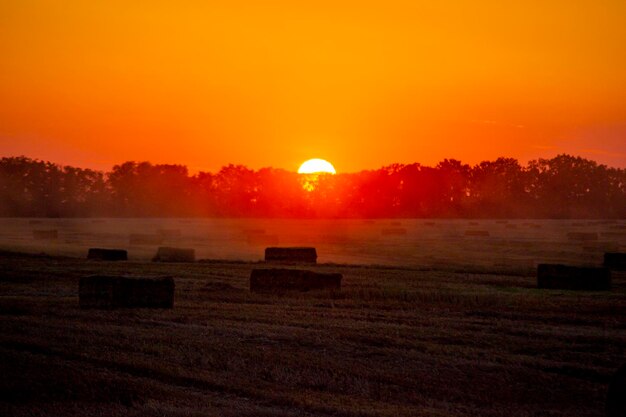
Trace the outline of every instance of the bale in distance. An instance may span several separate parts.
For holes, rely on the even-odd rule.
[[[306,263],[316,263],[317,257],[316,249],[313,247],[269,247],[265,249],[265,262],[283,262]]]
[[[127,250],[116,249],[90,248],[88,251],[87,259],[95,260],[114,261],[123,261],[128,260]]]
[[[179,229],[158,229],[157,231],[157,235],[160,236],[165,239],[173,239],[181,237],[181,230]]]
[[[383,228],[380,233],[384,236],[391,236],[396,235],[398,236],[407,234],[407,230],[405,228],[396,227],[392,228]]]
[[[152,260],[154,262],[195,262],[195,250],[193,249],[180,248],[166,247],[159,247],[155,256]]]
[[[582,252],[595,253],[600,252],[604,253],[611,252],[617,252],[620,250],[620,246],[618,242],[604,241],[606,242],[594,242],[588,243],[582,247]]]
[[[142,278],[135,278],[120,276],[106,276],[94,275],[81,278],[79,284],[79,304],[81,308],[100,308],[104,309],[121,308],[173,308],[175,282],[172,277]]]
[[[291,291],[330,290],[340,290],[341,286],[342,274],[336,273],[319,273],[307,270],[289,269],[253,269],[250,278],[250,291],[255,292]]]
[[[573,241],[597,241],[598,239],[598,233],[594,232],[568,232],[567,235],[568,240]]]
[[[621,239],[626,238],[626,231],[608,231],[606,232],[601,232],[601,234],[603,237],[610,238],[614,238]]]
[[[32,233],[34,239],[39,240],[53,240],[58,238],[58,231],[55,229],[51,230],[33,230]]]
[[[489,231],[483,230],[466,230],[464,234],[466,235],[464,236],[477,237],[486,237],[490,236],[490,235]]]
[[[606,400],[606,417],[622,417],[626,416],[626,364],[624,364],[613,375],[609,384]]]
[[[599,267],[581,267],[558,264],[539,264],[537,268],[537,282],[538,288],[543,289],[585,290],[588,291],[607,291],[611,289],[611,276],[609,268]]]
[[[132,245],[159,245],[163,243],[163,237],[158,235],[144,234],[131,234],[129,237],[129,243]]]
[[[603,263],[605,267],[613,270],[626,271],[626,253],[613,252],[609,252],[604,254],[604,263]]]

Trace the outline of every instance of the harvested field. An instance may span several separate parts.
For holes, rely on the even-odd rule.
[[[265,261],[272,262],[283,262],[306,263],[317,263],[317,253],[315,248],[309,247],[270,247],[265,249]]]
[[[131,234],[129,237],[129,241],[130,245],[158,245],[162,244],[164,239],[162,235],[142,234]]]
[[[618,270],[622,271],[626,271],[626,253],[604,253],[604,266],[610,269]]]
[[[116,249],[89,248],[88,252],[87,259],[97,260],[114,261],[122,261],[128,259],[128,255],[126,250]]]
[[[48,240],[57,239],[58,237],[58,231],[56,230],[33,230],[32,233],[34,239],[39,240]]]
[[[115,276],[92,275],[79,279],[79,304],[81,308],[173,308],[175,281],[170,277],[137,277]]]
[[[257,294],[248,291],[250,273],[258,263],[227,261],[181,264],[140,262],[98,263],[76,258],[2,253],[0,257],[0,350],[0,416],[72,416],[76,415],[141,416],[424,416],[526,417],[531,416],[604,416],[608,383],[624,359],[626,342],[626,274],[615,273],[611,292],[537,290],[534,270],[512,274],[497,268],[424,268],[353,265],[310,265],[311,271],[343,274],[341,291],[334,293]],[[172,310],[85,310],[78,308],[78,281],[90,274],[147,276],[168,275],[176,279],[176,303]]]
[[[611,274],[609,269],[604,267],[579,267],[567,265],[553,264],[539,264],[537,270],[538,288],[547,289],[581,290],[588,291],[609,291],[611,288]]]
[[[477,237],[489,237],[490,235],[489,231],[483,230],[466,230],[464,234],[466,235],[464,236]]]
[[[568,232],[567,236],[569,240],[578,241],[597,241],[598,239],[598,234],[595,232]]]
[[[152,260],[154,262],[195,262],[195,250],[191,248],[183,248],[163,247],[159,247],[155,256]]]
[[[359,220],[202,219],[37,219],[45,224],[36,229],[58,229],[58,240],[34,240],[29,219],[0,219],[0,249],[64,256],[83,257],[89,248],[107,247],[127,250],[129,260],[150,261],[160,245],[195,249],[197,259],[216,259],[258,261],[263,260],[265,248],[269,246],[309,246],[317,248],[320,263],[376,264],[417,268],[431,267],[456,269],[487,270],[499,264],[500,270],[516,274],[534,274],[537,263],[558,263],[578,265],[602,265],[604,252],[626,252],[626,233],[610,229],[626,222],[601,220],[585,222],[586,226],[576,228],[577,232],[598,233],[598,241],[570,241],[567,236],[568,231],[574,231],[571,220],[533,220],[542,227],[538,229],[522,226],[529,221],[509,219],[507,224],[496,223],[493,219],[477,220],[478,225],[470,229],[489,231],[489,237],[464,237],[464,231],[468,229],[467,220],[457,219],[438,219],[425,221],[420,219],[403,219],[400,235],[381,235],[381,228],[389,228],[390,220],[367,221]],[[181,236],[169,241],[154,233],[158,230],[180,230]],[[129,244],[129,234],[148,235],[149,241],[143,244]]]
[[[307,270],[293,269],[264,268],[262,269],[253,269],[250,278],[250,290],[254,292],[306,291],[317,290],[331,290],[336,291],[340,290],[341,286],[342,275],[338,273],[327,273],[315,272]]]

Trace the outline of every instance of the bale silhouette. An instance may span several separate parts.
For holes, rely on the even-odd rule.
[[[58,231],[56,230],[33,230],[32,233],[34,239],[41,240],[48,240],[57,239],[58,237]]]
[[[168,239],[177,238],[181,237],[181,233],[180,229],[158,229],[157,231],[157,235],[163,237],[161,238]]]
[[[316,249],[313,247],[269,247],[265,249],[265,262],[286,262],[309,263],[316,263],[317,257]]]
[[[464,234],[466,235],[464,236],[479,237],[486,237],[490,236],[490,235],[489,231],[483,230],[466,230]]]
[[[195,262],[195,250],[193,249],[178,248],[168,247],[159,247],[155,256],[152,260],[154,262]]]
[[[599,267],[580,267],[557,264],[539,264],[537,268],[537,278],[538,288],[543,289],[587,290],[590,291],[606,291],[611,289],[611,277],[609,268]]]
[[[144,234],[131,234],[129,237],[129,243],[132,245],[159,245],[163,243],[163,237],[158,235]]]
[[[607,268],[616,270],[625,271],[626,269],[626,253],[610,252],[604,254],[604,266]]]
[[[626,364],[624,364],[613,375],[609,384],[606,400],[606,417],[622,417],[626,416]]]
[[[128,259],[127,250],[114,249],[90,248],[88,251],[87,259],[97,260],[114,261],[122,261]]]
[[[573,241],[594,241],[598,240],[598,233],[594,232],[568,232],[567,235],[568,240]]]
[[[122,307],[131,308],[173,308],[175,283],[172,277],[144,278],[134,278],[119,276],[106,276],[94,275],[81,278],[79,284],[79,304],[81,308],[118,308]]]
[[[617,238],[619,239],[626,238],[626,231],[608,231],[606,232],[601,232],[601,234],[603,237],[612,238]]]
[[[613,252],[617,252],[620,250],[620,246],[618,242],[594,242],[586,244],[582,248],[582,252],[595,253],[601,252],[602,253]]]
[[[385,228],[381,230],[381,234],[385,236],[398,235],[406,235],[408,231],[404,228],[396,227],[394,228]]]
[[[330,290],[340,290],[341,284],[342,274],[336,273],[319,273],[307,270],[287,269],[253,269],[250,278],[250,291],[255,292],[288,291]]]

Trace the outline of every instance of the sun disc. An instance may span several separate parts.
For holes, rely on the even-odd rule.
[[[306,174],[323,173],[336,174],[336,170],[331,163],[325,160],[316,158],[305,161],[298,170],[298,174]]]

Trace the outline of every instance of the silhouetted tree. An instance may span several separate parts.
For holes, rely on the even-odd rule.
[[[203,172],[190,176],[185,166],[132,161],[117,165],[108,173],[59,165],[23,157],[0,158],[0,216],[190,216],[347,218],[368,217],[538,217],[559,218],[582,217],[626,217],[626,170],[608,167],[583,158],[559,154],[555,158],[532,161],[524,168],[513,158],[499,158],[494,161],[485,161],[473,167],[456,160],[444,160],[432,168],[416,164],[394,164],[375,170],[333,175],[305,176],[279,169],[265,168],[255,171],[240,165],[227,165],[215,174]]]

